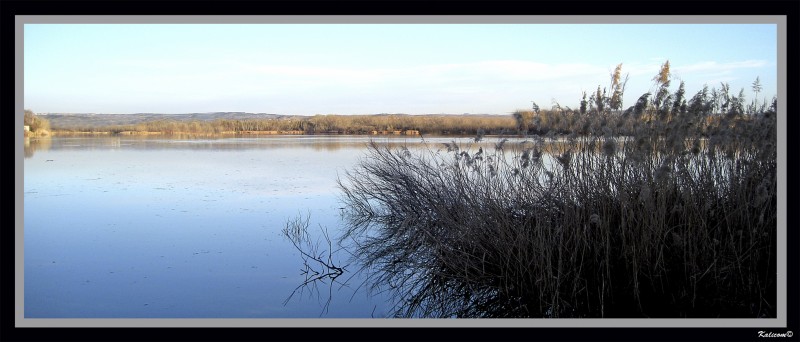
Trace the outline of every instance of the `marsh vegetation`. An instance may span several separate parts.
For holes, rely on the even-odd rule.
[[[682,83],[677,91],[669,92],[669,63],[665,63],[655,81],[655,92],[642,95],[634,106],[622,112],[620,98],[624,86],[617,67],[609,94],[599,89],[576,110],[531,111],[514,113],[521,142],[499,138],[487,145],[487,137],[478,134],[472,143],[445,143],[420,150],[371,144],[363,159],[338,180],[346,223],[337,239],[362,267],[372,290],[391,293],[395,317],[545,317],[594,318],[625,317],[758,318],[776,316],[777,142],[776,105],[746,105],[742,97],[705,89],[686,100]],[[547,116],[559,111],[563,116]]]

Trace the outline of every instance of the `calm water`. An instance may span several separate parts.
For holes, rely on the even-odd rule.
[[[275,137],[207,139],[176,139],[129,137],[92,137],[32,139],[25,144],[24,175],[24,312],[25,318],[167,318],[330,317],[353,318],[383,317],[388,312],[386,295],[367,293],[361,285],[362,278],[350,271],[338,279],[347,284],[317,284],[317,293],[312,287],[284,302],[305,279],[299,254],[281,232],[288,218],[309,214],[312,233],[326,226],[333,236],[340,223],[336,177],[362,158],[368,137],[292,137]],[[395,142],[419,142],[420,138],[391,138]],[[345,256],[340,256],[339,264],[346,263]],[[388,142],[388,138],[375,138],[380,142]]]
[[[347,253],[334,254],[334,263],[347,269],[336,283],[319,282],[297,289],[306,279],[301,254],[281,232],[289,219],[309,215],[312,241],[322,241],[320,252],[328,247],[321,238],[321,228],[336,236],[343,225],[336,178],[365,158],[369,141],[400,146],[444,148],[442,143],[455,141],[464,146],[475,145],[471,138],[444,138],[343,136],[267,136],[247,138],[186,139],[130,136],[126,137],[60,137],[26,140],[24,147],[24,314],[26,318],[353,318],[385,317],[392,309],[387,293],[368,293],[357,264],[348,264]],[[486,138],[481,144],[490,149],[500,138]]]

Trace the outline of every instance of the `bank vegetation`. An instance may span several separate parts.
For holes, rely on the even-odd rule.
[[[473,145],[450,143],[420,151],[372,144],[364,159],[339,179],[346,223],[339,240],[362,266],[372,290],[392,293],[396,317],[705,318],[750,318],[777,317],[777,257],[777,130],[776,105],[746,105],[743,97],[703,90],[687,99],[682,86],[671,92],[668,62],[654,80],[654,93],[643,94],[635,105],[620,111],[622,88],[618,71],[608,92],[598,90],[576,110],[518,112],[514,117],[525,141],[510,143],[500,138],[487,148],[476,135]]]

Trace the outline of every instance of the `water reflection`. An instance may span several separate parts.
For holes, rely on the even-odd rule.
[[[311,213],[311,226],[341,227],[335,181],[338,173],[352,166],[360,155],[359,142],[292,142],[280,139],[221,139],[171,140],[163,138],[93,137],[55,137],[29,141],[28,155],[24,160],[24,172],[25,318],[318,318],[327,301],[300,295],[285,303],[286,299],[305,278],[299,271],[299,253],[280,235],[286,219],[299,211]],[[335,286],[324,317],[365,318],[387,311],[385,298],[354,288]],[[340,278],[356,285],[361,280],[347,276]],[[326,145],[340,148],[313,148]]]
[[[298,216],[288,220],[282,232],[285,238],[290,241],[300,255],[302,266],[301,273],[305,278],[291,293],[284,302],[285,305],[296,296],[308,295],[324,302],[320,315],[326,314],[329,310],[333,295],[335,284],[339,287],[337,291],[347,286],[346,281],[338,280],[347,270],[350,265],[339,260],[339,252],[343,247],[335,246],[327,228],[320,228],[319,234],[313,234],[309,231],[310,213],[305,216]]]
[[[25,137],[23,146],[24,152],[24,157],[29,158],[33,156],[36,151],[45,150],[50,150],[52,143],[52,139],[49,137],[38,138]]]
[[[288,136],[178,139],[130,136],[58,137],[29,139],[25,147],[24,174],[25,316],[47,318],[86,318],[135,317],[166,318],[321,317],[363,318],[388,316],[393,309],[387,293],[362,288],[366,275],[356,271],[364,266],[349,262],[347,251],[334,252],[332,265],[347,271],[338,277],[334,268],[306,268],[302,254],[280,233],[288,218],[310,211],[311,242],[321,241],[319,252],[331,250],[316,227],[328,228],[333,236],[343,225],[336,179],[357,164],[370,140],[386,146],[406,145],[410,149],[428,147],[446,152],[445,143],[457,143],[487,150],[501,139],[487,137],[478,143],[469,137]],[[287,300],[302,283],[321,274],[324,281],[315,289],[310,287]],[[326,266],[313,263],[328,258],[308,258],[306,266]],[[527,139],[510,138],[507,149]]]
[[[446,149],[446,144],[455,143],[464,146],[491,148],[501,145],[508,149],[525,148],[526,144],[548,142],[548,150],[556,151],[567,142],[567,138],[521,137],[512,136],[506,137],[496,136],[488,136],[479,141],[475,141],[474,137],[452,136],[423,137],[344,135],[304,135],[240,137],[190,137],[174,138],[162,136],[103,136],[65,136],[34,138],[25,138],[24,142],[25,158],[31,158],[36,151],[59,150],[108,150],[112,149],[143,150],[167,149],[174,150],[218,150],[275,149],[286,148],[319,151],[337,151],[343,149],[363,149],[372,141],[392,147],[406,146],[411,148],[420,147],[429,147],[434,149]]]
[[[364,148],[370,138],[363,136],[294,136],[235,137],[202,138],[189,138],[175,139],[159,136],[112,136],[25,138],[25,157],[31,157],[35,151],[44,150],[64,150],[123,149],[146,150],[162,149],[197,150],[233,150],[283,148],[300,149],[308,149],[316,151],[336,151],[341,149]],[[392,144],[421,143],[422,139],[406,138],[375,138],[371,140]]]

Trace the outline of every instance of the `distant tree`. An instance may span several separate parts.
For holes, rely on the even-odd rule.
[[[33,111],[29,109],[24,109],[24,125],[29,126],[31,132],[45,132],[50,130],[50,122],[47,120],[37,116]]]
[[[24,125],[28,125],[29,126],[33,124],[35,118],[35,114],[32,110],[28,109],[25,109],[24,112]]]

